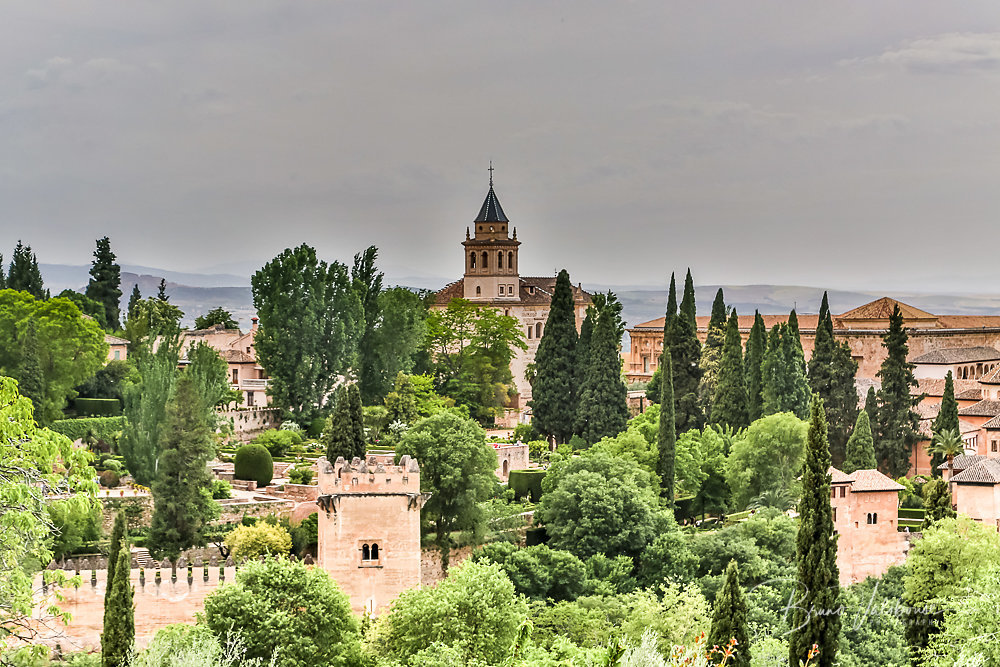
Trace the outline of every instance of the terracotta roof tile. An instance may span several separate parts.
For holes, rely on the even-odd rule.
[[[994,348],[982,346],[974,347],[944,348],[934,350],[910,360],[913,364],[956,364],[983,361],[1000,360],[1000,352]]]
[[[876,470],[858,470],[848,475],[851,482],[851,492],[897,491],[903,489],[904,487],[890,478]]]
[[[851,480],[849,476],[843,472],[831,466],[828,470],[828,472],[831,476],[831,483],[837,484],[838,483],[849,483]]]
[[[961,471],[966,469],[981,460],[987,458],[986,456],[977,454],[972,455],[966,454],[963,454],[953,457],[953,469],[956,471]],[[948,464],[945,462],[938,466],[938,469],[943,470],[948,469]]]
[[[983,424],[981,428],[992,430],[1000,429],[1000,415],[992,418]]]
[[[962,472],[955,475],[950,481],[960,484],[962,483],[973,484],[995,484],[1000,483],[1000,460],[992,458],[986,457],[981,460],[973,464]]]
[[[994,417],[1000,414],[1000,401],[994,400],[981,400],[975,404],[964,408],[959,409],[959,415],[963,416]]]
[[[977,401],[982,400],[982,390],[978,387],[970,387],[961,391],[957,391],[958,387],[956,386],[955,398],[961,400],[975,400]]]
[[[841,320],[853,320],[888,319],[892,314],[895,306],[898,306],[904,319],[934,319],[936,316],[888,297],[883,297],[846,312],[834,318]]]
[[[980,378],[979,382],[985,384],[1000,384],[1000,365],[990,371]]]
[[[114,336],[109,334],[105,334],[105,342],[110,345],[126,345],[130,342],[126,339]]]

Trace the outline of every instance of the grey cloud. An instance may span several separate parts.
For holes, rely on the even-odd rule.
[[[896,47],[887,49],[878,56],[865,58],[846,59],[841,61],[841,65],[877,64],[903,68],[915,72],[962,72],[982,70],[995,70],[1000,68],[1000,33],[947,33],[932,37],[908,40]]]

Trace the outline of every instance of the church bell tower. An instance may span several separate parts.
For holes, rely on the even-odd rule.
[[[480,211],[473,224],[474,234],[467,228],[466,239],[463,243],[465,259],[464,298],[473,301],[505,301],[516,302],[520,300],[520,290],[518,270],[518,242],[515,228],[512,237],[508,231],[509,222],[494,191],[491,163],[489,189]]]

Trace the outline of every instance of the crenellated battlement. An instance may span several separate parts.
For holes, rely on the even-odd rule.
[[[341,456],[332,465],[324,456],[318,459],[317,464],[319,472],[318,481],[320,495],[337,494],[367,494],[376,493],[409,494],[420,493],[420,469],[416,460],[404,455],[400,460],[399,465],[386,465],[374,457],[364,460],[356,457],[349,463]]]

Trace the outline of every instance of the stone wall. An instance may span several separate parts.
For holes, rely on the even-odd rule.
[[[898,495],[896,491],[854,492],[848,488],[844,497],[840,496],[840,487],[835,485],[833,490],[836,497],[831,499],[835,514],[834,526],[839,536],[837,560],[841,584],[846,585],[862,581],[869,576],[880,577],[892,566],[902,564],[905,560],[909,545],[905,534],[898,531]],[[878,515],[876,523],[868,523],[868,514]]]
[[[221,514],[216,523],[232,523],[239,522],[244,516],[253,517],[264,517],[273,514],[279,517],[290,517],[296,504],[293,500],[268,498],[264,499],[256,498],[252,500],[233,499],[220,501]]]
[[[219,415],[224,418],[232,419],[235,437],[244,442],[248,442],[264,431],[273,428],[277,428],[280,424],[280,410],[273,408],[244,408],[220,411]]]
[[[529,462],[529,449],[527,444],[523,443],[515,444],[494,444],[498,460],[496,472],[497,475],[502,481],[507,482],[510,470],[518,470],[528,468]]]

